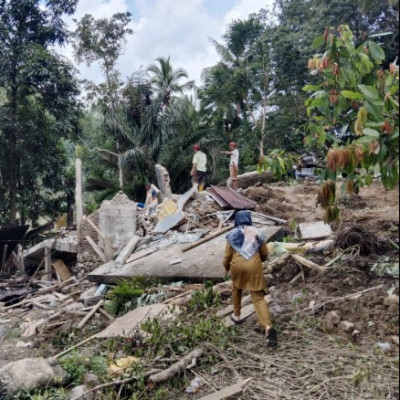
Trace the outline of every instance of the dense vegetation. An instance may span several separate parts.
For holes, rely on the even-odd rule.
[[[378,93],[365,93],[358,85],[376,85],[367,79],[369,72],[385,71],[380,79],[390,79],[389,64],[394,66],[398,50],[398,3],[393,1],[373,2],[365,0],[276,0],[273,14],[264,10],[230,24],[221,42],[210,40],[220,56],[220,62],[204,70],[202,86],[194,88],[188,73],[161,56],[145,70],[135,71],[123,82],[116,65],[126,39],[132,32],[127,27],[132,15],[120,13],[98,21],[88,14],[77,22],[77,30],[69,36],[62,17],[74,14],[77,0],[49,0],[45,11],[38,0],[0,0],[0,223],[37,223],[40,217],[53,218],[71,208],[73,196],[73,163],[75,155],[83,158],[86,208],[91,211],[103,199],[122,188],[130,197],[137,199],[142,195],[144,180],[154,180],[154,164],[160,162],[170,170],[173,189],[182,193],[190,184],[189,175],[193,144],[199,141],[209,158],[209,183],[220,183],[228,175],[226,159],[219,154],[234,139],[241,150],[242,171],[255,170],[260,160],[271,160],[267,156],[274,148],[298,155],[312,147],[325,156],[329,147],[341,145],[335,133],[347,125],[351,134],[360,111],[354,109],[354,117],[343,117],[349,102],[356,102],[359,109],[372,105],[380,115],[361,120],[369,135],[384,134],[367,143],[378,142],[380,150],[388,139],[381,130],[387,118],[391,130],[398,133],[398,86],[392,90],[391,101]],[[79,88],[85,95],[85,104],[78,103],[79,84],[70,65],[54,51],[53,44],[61,44],[68,40],[73,43],[76,59],[85,63],[101,62],[105,80],[100,86],[88,81]],[[367,41],[373,66],[367,74],[359,70],[355,54],[342,54],[335,60],[334,48],[324,48],[324,31],[335,36],[340,25],[352,32],[350,53]],[[314,56],[317,51],[328,51],[330,58],[329,63],[340,62],[351,77],[334,89],[336,75],[325,68],[308,68],[310,60],[323,58],[324,53]],[[390,152],[397,139],[393,135],[389,152],[379,161],[390,187],[398,174],[398,152]],[[323,73],[330,86],[323,106],[308,99],[311,91],[319,90]],[[352,185],[366,184],[370,179],[368,173],[361,180],[352,176]],[[367,157],[379,156],[377,144]],[[384,164],[389,153],[391,164]],[[320,130],[328,124],[332,129]]]

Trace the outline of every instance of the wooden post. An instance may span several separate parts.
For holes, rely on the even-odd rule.
[[[42,279],[47,281],[51,281],[52,275],[52,264],[51,251],[51,247],[46,246],[44,249],[45,255],[45,274]]]
[[[80,158],[76,158],[75,162],[76,176],[75,198],[76,216],[76,223],[77,227],[78,237],[79,239],[80,233],[80,229],[82,218],[83,213],[82,194],[82,163]]]
[[[7,257],[8,245],[9,244],[5,244],[3,248],[3,250],[1,262],[0,267],[1,267],[1,271],[5,272],[4,269]]]

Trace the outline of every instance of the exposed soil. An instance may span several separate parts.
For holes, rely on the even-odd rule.
[[[325,273],[302,267],[292,259],[283,266],[269,272],[267,280],[272,300],[270,307],[279,330],[280,346],[273,354],[264,347],[264,338],[257,330],[256,316],[247,319],[240,328],[244,340],[234,351],[241,356],[232,357],[229,353],[219,355],[224,361],[215,368],[226,371],[222,374],[202,371],[208,387],[193,397],[180,392],[174,397],[182,399],[202,398],[210,388],[227,386],[241,378],[255,378],[241,399],[339,399],[379,400],[400,399],[394,373],[398,368],[399,303],[388,301],[390,295],[399,295],[398,277],[376,274],[370,269],[374,264],[399,262],[398,250],[388,240],[398,244],[399,214],[399,190],[384,190],[378,181],[370,187],[362,188],[358,196],[345,196],[339,201],[341,220],[331,226],[335,234],[336,244],[334,254],[302,255],[322,266],[338,257]],[[246,189],[242,193],[258,203],[257,212],[288,220],[286,228],[288,234],[294,236],[293,228],[300,222],[309,222],[323,219],[324,211],[316,204],[317,182],[307,181],[296,185],[270,184]],[[58,352],[58,341],[75,343],[83,337],[74,328],[81,318],[71,318],[70,323],[48,331],[41,331],[31,339],[22,339],[20,326],[23,321],[36,318],[32,312],[11,311],[2,315],[0,321],[0,339],[0,366],[11,360],[41,355],[50,356]],[[216,222],[208,217],[220,209],[215,203],[198,201],[191,202],[189,210],[199,217],[198,223],[209,226]],[[331,311],[335,311],[342,321],[354,324],[347,332],[337,323],[333,323],[326,318]],[[107,322],[94,319],[85,332],[86,337],[99,330]],[[31,348],[17,348],[22,343],[31,342]],[[359,372],[362,385],[354,384]],[[216,268],[220,266],[220,260],[216,260]],[[226,304],[231,303],[228,296]],[[186,379],[194,378],[189,374]]]

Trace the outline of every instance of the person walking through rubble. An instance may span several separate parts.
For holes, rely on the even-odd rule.
[[[231,320],[236,324],[241,324],[241,303],[243,290],[249,290],[251,295],[259,322],[265,331],[269,347],[277,347],[277,332],[273,325],[271,315],[267,304],[265,300],[266,288],[266,282],[263,271],[262,262],[266,260],[268,255],[268,249],[265,240],[265,235],[258,229],[252,226],[252,221],[250,211],[238,211],[235,216],[235,227],[226,237],[227,240],[223,265],[227,274],[230,272],[232,279],[232,298],[234,310],[234,314],[230,315]]]
[[[192,168],[190,174],[192,177],[192,184],[198,184],[198,191],[201,192],[204,190],[206,178],[207,166],[206,168],[207,162],[207,157],[205,153],[200,150],[200,144],[196,144],[192,147],[195,153],[193,157],[192,164]]]
[[[239,163],[239,151],[236,147],[236,143],[234,142],[230,142],[229,145],[230,151],[221,151],[221,154],[229,155],[230,157],[229,169],[230,173],[230,185],[232,189],[237,190],[238,188],[238,183],[237,179]]]

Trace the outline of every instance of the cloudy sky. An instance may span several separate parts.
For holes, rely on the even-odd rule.
[[[200,76],[202,69],[214,65],[218,60],[218,56],[207,38],[211,37],[219,41],[227,26],[234,19],[245,19],[250,14],[258,11],[262,8],[271,8],[273,0],[97,0],[80,0],[77,11],[73,18],[79,19],[85,14],[91,14],[95,19],[108,17],[117,12],[131,11],[132,15],[132,27],[134,34],[128,40],[124,55],[122,55],[118,66],[123,78],[130,75],[142,67],[146,68],[158,57],[171,57],[171,63],[175,68],[180,67],[187,70],[191,79],[195,80],[197,85],[201,84]],[[99,83],[102,79],[100,70],[94,66],[88,67],[80,64],[81,77],[93,80]],[[72,59],[71,48],[65,48],[62,52]],[[70,22],[70,30],[75,27]]]

